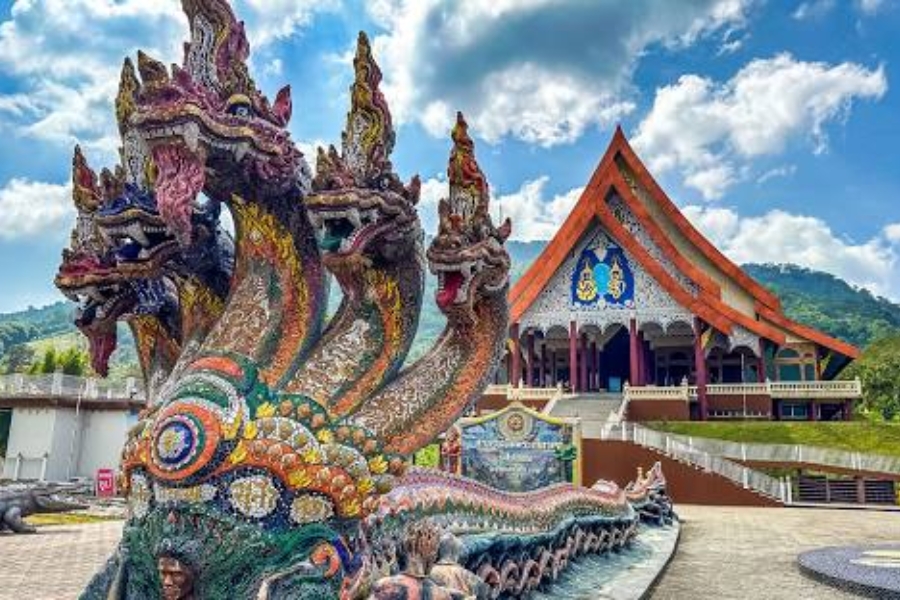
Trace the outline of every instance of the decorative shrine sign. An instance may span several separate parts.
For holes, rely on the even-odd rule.
[[[112,469],[98,469],[96,474],[95,485],[95,492],[97,497],[112,497],[116,495],[115,474]]]
[[[517,492],[528,491],[563,482],[580,483],[580,427],[577,419],[558,419],[549,417],[518,403],[513,403],[506,408],[482,417],[463,419],[458,424],[461,434],[461,474],[502,490]]]

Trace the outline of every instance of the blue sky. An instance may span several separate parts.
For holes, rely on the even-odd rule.
[[[900,79],[900,0],[398,0],[239,0],[233,3],[249,30],[254,77],[270,96],[285,83],[293,85],[292,133],[304,149],[338,140],[348,102],[352,50],[357,30],[368,30],[385,76],[384,87],[399,133],[393,162],[404,177],[419,172],[425,182],[421,209],[426,228],[434,230],[436,201],[447,187],[443,180],[452,115],[459,108],[466,113],[499,208],[514,219],[514,238],[547,239],[573,204],[619,123],[669,194],[708,236],[736,261],[792,262],[832,272],[874,292],[900,301],[900,177],[897,173],[900,114],[896,84]],[[117,143],[111,103],[122,58],[142,48],[168,63],[178,62],[187,26],[175,0],[19,0],[0,4],[0,234],[1,312],[60,299],[51,282],[73,219],[68,182],[72,145],[80,142],[95,169],[113,163]]]

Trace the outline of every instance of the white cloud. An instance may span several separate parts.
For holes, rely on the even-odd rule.
[[[859,10],[865,15],[870,16],[879,12],[885,5],[885,0],[857,0],[856,4]]]
[[[542,176],[536,179],[525,181],[516,191],[506,194],[498,193],[493,189],[490,204],[490,212],[495,224],[501,223],[503,219],[511,218],[513,227],[511,239],[527,241],[550,239],[557,231],[574,206],[585,188],[578,187],[553,196],[548,196],[546,188],[550,177]],[[434,235],[437,230],[437,211],[438,201],[448,195],[448,184],[445,176],[442,174],[422,181],[421,195],[418,210],[426,235]]]
[[[792,15],[794,19],[801,20],[806,20],[822,18],[832,11],[836,5],[835,0],[811,0],[800,4]]]
[[[74,218],[74,209],[72,203],[70,186],[14,178],[0,189],[0,240],[16,240],[43,235],[49,233],[58,237],[60,231],[67,231]]]
[[[859,243],[839,236],[821,219],[809,216],[792,214],[781,210],[773,210],[758,217],[742,217],[730,208],[714,208],[702,206],[687,206],[682,211],[720,250],[737,263],[756,262],[791,263],[832,273],[851,283],[868,289],[874,293],[896,299],[900,298],[900,276],[897,272],[898,254],[896,245],[900,240],[900,223],[890,225],[872,239]]]
[[[0,94],[0,124],[11,128],[15,133],[66,146],[79,142],[87,149],[104,151],[104,160],[114,160],[118,139],[112,106],[122,60],[142,49],[166,64],[182,63],[182,43],[188,39],[187,21],[177,0],[16,0],[7,21],[0,23],[0,72],[12,77],[24,88],[20,94]],[[251,44],[259,48],[292,34],[309,23],[317,12],[336,9],[338,0],[239,0],[235,7],[238,17],[246,20]],[[281,60],[273,57],[260,68],[268,75],[279,75],[282,68]]]
[[[796,165],[783,165],[785,166],[776,167],[765,172],[757,178],[756,182],[760,185],[765,183],[770,180],[776,178],[789,177],[796,173]]]
[[[814,152],[821,153],[827,149],[826,123],[847,117],[853,100],[882,98],[887,89],[887,79],[883,67],[871,70],[857,64],[847,62],[832,66],[825,63],[797,61],[787,53],[773,58],[752,60],[727,82],[721,83],[693,74],[684,75],[675,83],[657,90],[653,106],[639,126],[632,142],[658,174],[677,169],[682,175],[686,185],[696,188],[707,199],[717,199],[748,170],[754,158],[782,153],[792,140],[805,137],[812,141]]]
[[[479,135],[492,143],[507,135],[545,146],[575,141],[590,127],[611,124],[634,109],[633,103],[622,97],[630,94],[630,76],[641,54],[654,44],[677,48],[727,27],[730,33],[744,24],[750,0],[707,0],[677,5],[667,0],[635,0],[631,2],[584,2],[571,0],[380,0],[366,5],[371,17],[389,32],[374,39],[376,54],[386,73],[385,90],[398,123],[419,121],[430,133],[444,135],[456,110],[463,110]]]
[[[247,25],[247,34],[253,48],[261,48],[278,40],[290,37],[311,23],[317,13],[337,10],[341,4],[340,0],[236,0],[233,7],[239,19],[244,20]]]
[[[104,150],[110,159],[117,144],[112,104],[122,60],[127,55],[133,55],[137,48],[145,48],[167,63],[181,58],[181,44],[187,30],[184,18],[176,1],[147,2],[140,0],[17,0],[11,10],[10,19],[0,24],[0,71],[17,80],[23,89],[19,94],[0,96],[0,123],[10,126],[16,133],[69,146],[78,139],[86,148]]]
[[[895,244],[900,244],[900,223],[893,223],[886,226],[883,230],[883,236],[891,242]]]

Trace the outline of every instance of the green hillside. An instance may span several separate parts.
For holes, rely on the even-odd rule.
[[[884,298],[876,297],[867,290],[853,287],[844,281],[830,274],[793,265],[747,264],[742,267],[748,274],[778,295],[781,300],[786,314],[791,318],[862,348],[875,340],[900,330],[900,306]]]

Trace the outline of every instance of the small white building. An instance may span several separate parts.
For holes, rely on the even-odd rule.
[[[122,385],[109,384],[100,380],[79,378],[56,374],[36,376],[13,375],[0,377],[0,410],[11,411],[2,475],[3,479],[62,481],[75,477],[95,478],[98,469],[117,469],[127,432],[136,422],[138,413],[146,404],[133,379]]]

